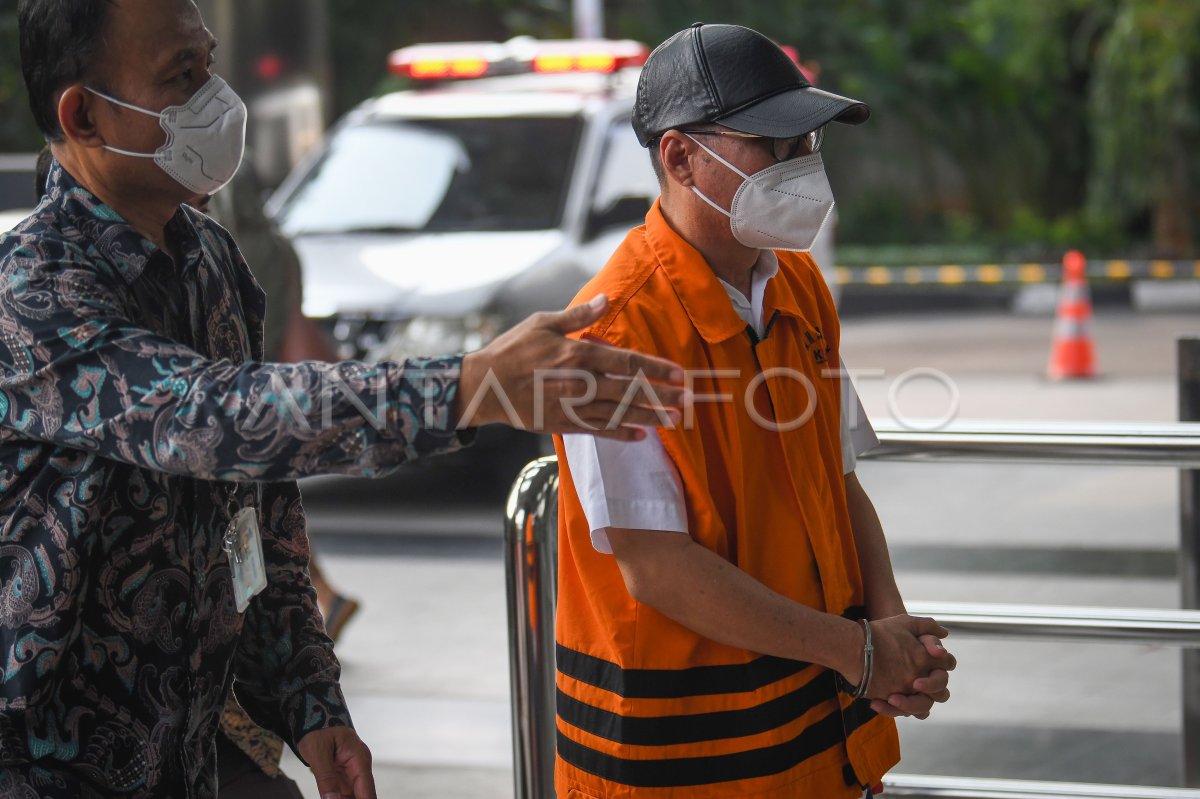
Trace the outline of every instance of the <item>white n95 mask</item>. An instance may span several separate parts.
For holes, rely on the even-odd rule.
[[[167,136],[163,145],[153,153],[134,152],[105,145],[105,149],[131,157],[153,158],[157,165],[184,187],[196,194],[213,194],[231,181],[240,165],[244,156],[247,113],[246,105],[223,79],[213,76],[186,104],[169,107],[160,112],[151,111],[122,101],[90,88],[91,92],[117,105],[158,118]]]
[[[835,205],[832,191],[827,179],[820,153],[815,153],[775,164],[752,175],[747,175],[708,147],[690,136],[695,143],[728,168],[744,179],[734,196],[730,210],[726,211],[693,185],[692,189],[700,198],[729,218],[732,231],[736,239],[748,248],[809,251]]]

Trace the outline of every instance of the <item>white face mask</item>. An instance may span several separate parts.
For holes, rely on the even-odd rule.
[[[116,99],[93,89],[89,91],[115,104],[158,118],[167,136],[165,143],[154,153],[141,153],[105,146],[110,151],[133,157],[153,158],[156,164],[183,186],[196,194],[212,194],[222,188],[232,179],[240,165],[244,154],[247,110],[241,99],[221,78],[214,76],[185,105],[171,106],[160,112],[151,111]]]
[[[825,172],[821,155],[816,153],[781,162],[748,176],[708,147],[689,136],[697,145],[745,180],[734,195],[730,210],[723,209],[693,185],[692,189],[700,198],[729,218],[732,231],[736,239],[748,248],[809,251],[834,207],[835,203]]]

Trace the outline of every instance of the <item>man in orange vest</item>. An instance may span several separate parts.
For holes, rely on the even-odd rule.
[[[633,797],[706,799],[864,796],[900,758],[893,716],[926,716],[935,702],[946,701],[953,658],[939,643],[947,632],[932,620],[908,616],[897,588],[878,516],[854,473],[855,453],[876,442],[853,390],[841,367],[837,311],[808,250],[834,204],[818,151],[827,122],[862,123],[870,113],[865,104],[812,88],[791,60],[767,38],[742,26],[697,24],[670,38],[650,55],[640,79],[632,123],[660,178],[662,197],[575,301],[605,293],[612,301],[607,314],[580,335],[668,357],[688,369],[694,401],[678,426],[665,417],[653,436],[624,445],[581,433],[557,439],[561,471],[559,593],[557,623],[557,792],[566,799]]]

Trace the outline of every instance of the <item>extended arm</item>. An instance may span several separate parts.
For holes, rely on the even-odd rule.
[[[5,433],[80,451],[158,471],[205,479],[274,482],[319,473],[376,474],[419,455],[455,448],[453,408],[461,363],[460,357],[384,364],[341,363],[262,364],[210,359],[177,342],[138,325],[124,304],[114,277],[77,262],[44,263],[31,258],[23,263],[19,257],[0,293],[0,392]]]
[[[592,323],[606,308],[604,300],[563,313],[537,315],[473,355],[368,364],[359,362],[274,364],[216,361],[135,323],[111,281],[119,280],[75,262],[43,263],[32,257],[18,262],[0,294],[0,412],[6,432],[158,471],[205,479],[240,481],[276,481],[329,473],[377,476],[412,458],[459,447],[454,428],[477,392],[489,400],[475,407],[472,425],[498,421],[553,430],[577,429],[556,399],[579,389],[571,379],[539,381],[538,369],[549,364],[588,378],[595,388],[591,399],[572,403],[585,422],[604,426],[619,407],[630,376],[643,372],[651,379],[668,381],[657,391],[663,406],[627,408],[621,426],[604,434],[624,438],[645,436],[637,426],[676,417],[684,394],[680,369],[660,359],[564,338],[565,333]],[[517,415],[505,414],[501,395]],[[532,411],[545,405],[543,420]]]

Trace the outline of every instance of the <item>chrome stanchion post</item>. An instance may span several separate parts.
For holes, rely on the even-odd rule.
[[[509,497],[506,512],[505,556],[509,625],[510,669],[514,759],[515,799],[543,799],[554,796],[553,784],[555,712],[554,615],[557,586],[557,504],[558,470],[556,459],[548,456],[530,464],[520,473]]]
[[[1181,608],[1200,609],[1200,469],[1180,469],[1180,575],[1182,591]],[[1183,652],[1183,766],[1184,786],[1200,788],[1200,650],[1188,649]],[[1182,336],[1178,340],[1179,420],[1187,423],[1200,421],[1200,336]]]

